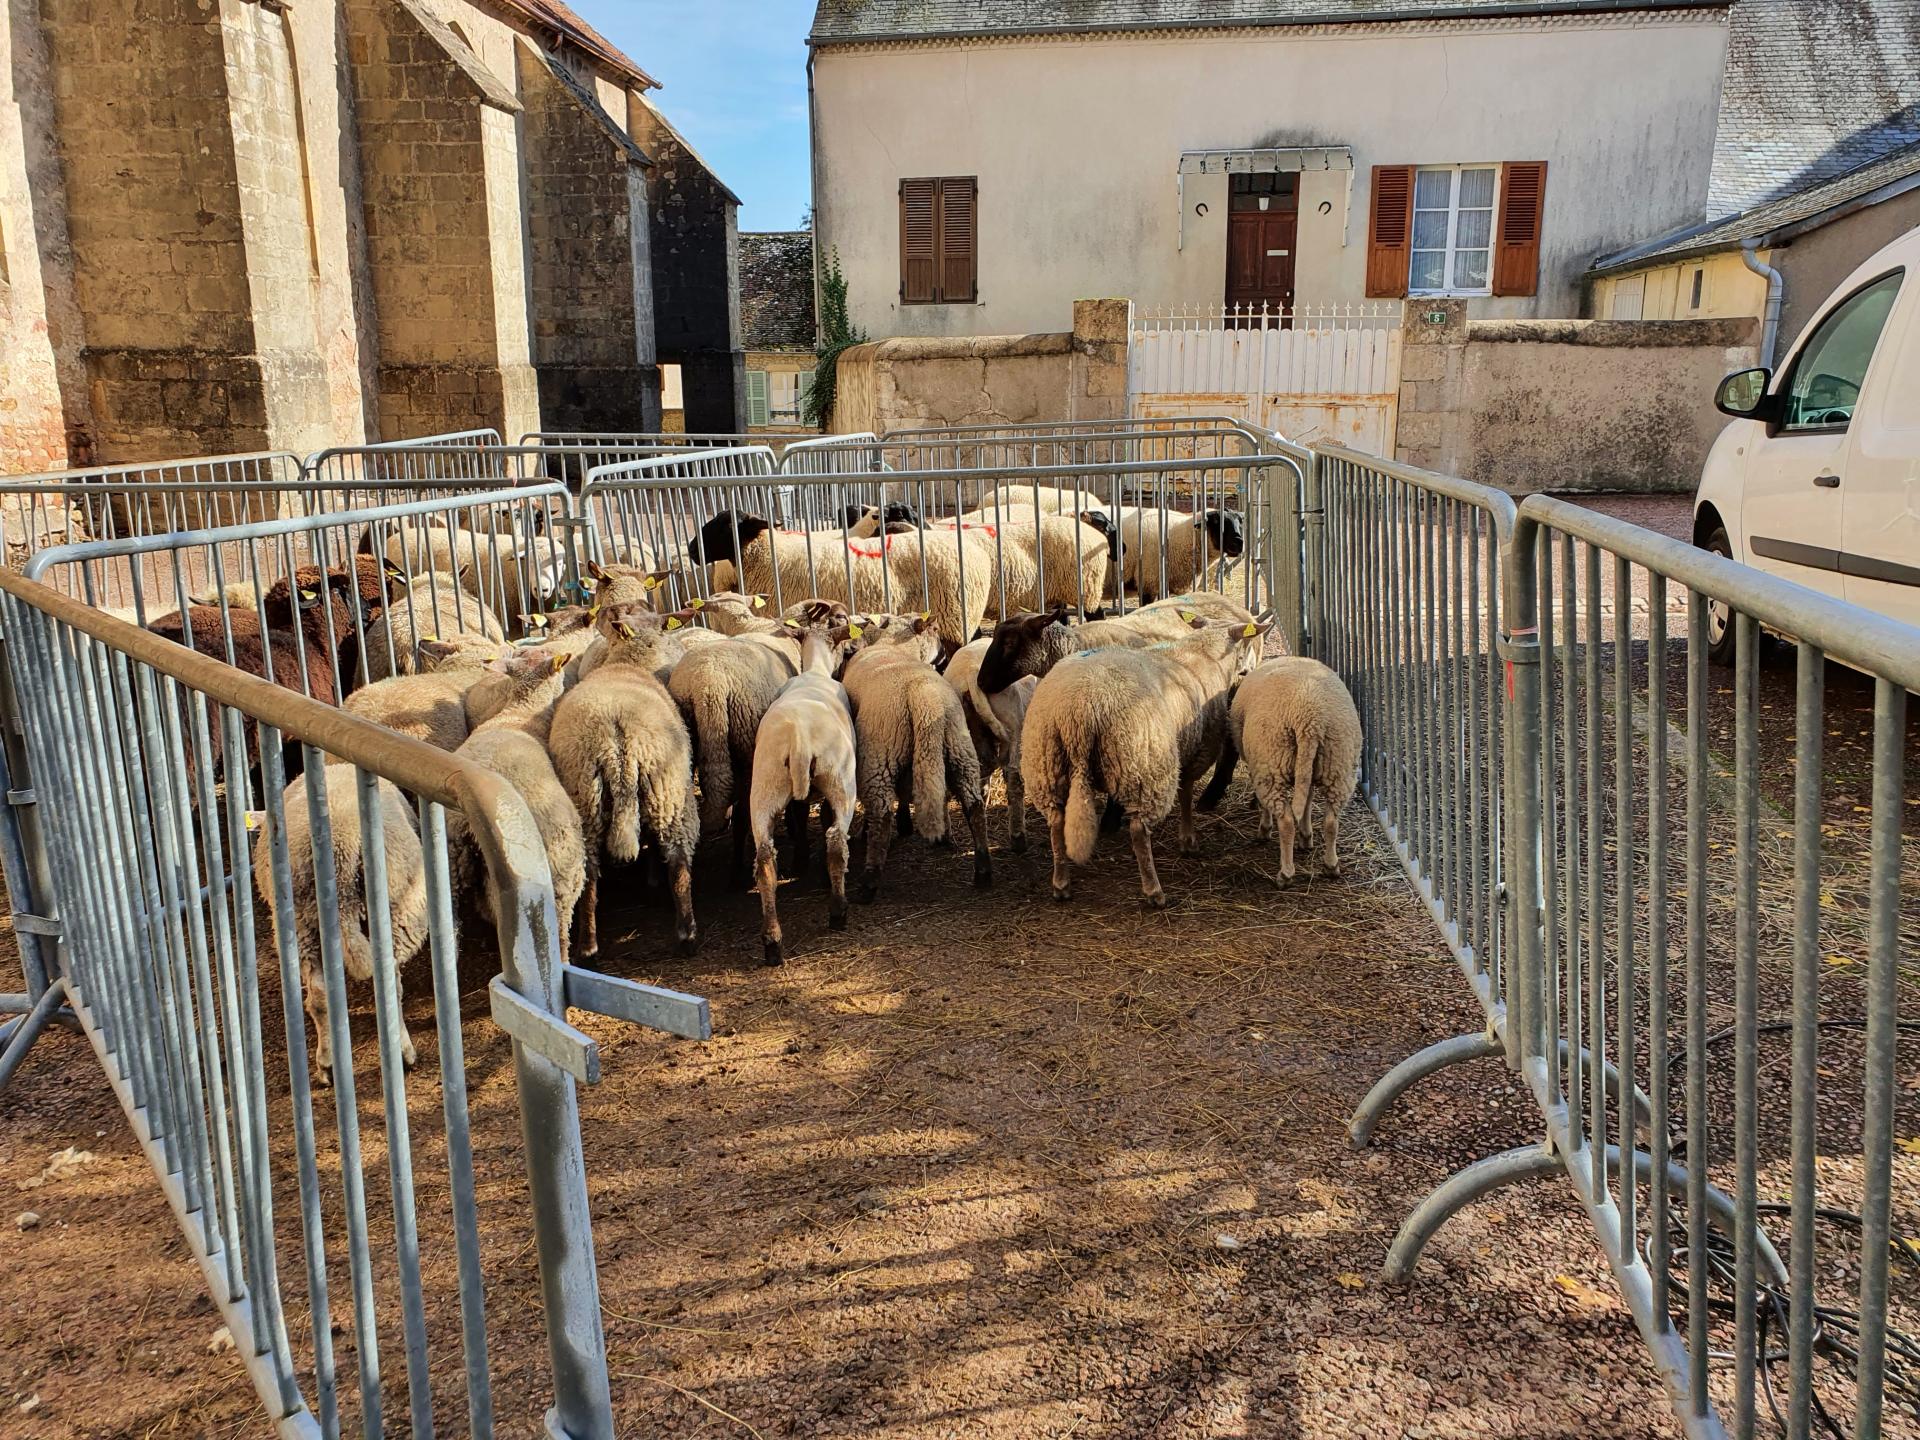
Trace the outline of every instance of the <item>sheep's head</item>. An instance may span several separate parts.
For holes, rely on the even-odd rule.
[[[564,653],[545,646],[523,646],[510,647],[494,660],[490,668],[509,677],[518,689],[528,688],[544,683],[563,671],[570,657]]]
[[[694,565],[708,565],[727,560],[740,569],[740,551],[771,528],[769,522],[762,518],[729,510],[722,510],[706,523],[687,544],[688,557]]]
[[[1196,631],[1192,642],[1216,659],[1230,664],[1233,676],[1244,676],[1259,664],[1263,654],[1263,640],[1275,624],[1271,612],[1251,621],[1213,621],[1189,611],[1181,615]]]
[[[1098,531],[1106,538],[1110,551],[1116,550],[1119,534],[1119,528],[1110,515],[1100,509],[1089,509],[1077,513],[1076,517],[1081,523]]]
[[[697,597],[688,602],[687,611],[704,619],[710,628],[725,634],[735,634],[768,616],[769,604],[766,596],[755,594],[751,595],[721,590],[704,599]]]
[[[879,512],[875,506],[848,503],[842,510],[842,527],[850,531],[859,529],[869,521],[879,521]]]
[[[861,626],[862,634],[858,639],[862,647],[884,646],[897,649],[931,664],[940,652],[941,639],[931,611],[907,614],[874,614],[851,617]]]
[[[884,505],[880,516],[883,527],[890,529],[897,525],[918,529],[922,524],[921,515],[912,505],[898,501],[889,501]]]
[[[801,628],[812,625],[829,624],[848,615],[847,606],[838,601],[819,598],[810,598],[796,602],[786,610],[782,618],[788,623],[790,628]]]
[[[508,653],[508,648],[473,636],[455,636],[444,639],[425,637],[416,642],[422,670],[428,672],[488,669]]]
[[[1230,558],[1238,558],[1244,554],[1244,524],[1240,512],[1210,508],[1203,516],[1208,545],[1215,551]]]
[[[1065,605],[1058,605],[1046,612],[1012,614],[995,627],[993,637],[979,667],[976,683],[983,694],[991,695],[1003,690],[1024,676],[1044,674],[1058,656],[1057,647],[1050,642],[1050,633],[1057,627],[1066,628],[1071,611]]]

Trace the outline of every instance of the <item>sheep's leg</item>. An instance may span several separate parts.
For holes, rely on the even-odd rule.
[[[693,906],[691,856],[676,852],[669,862],[672,892],[676,919],[676,934],[681,955],[693,955],[699,946]]]
[[[1256,839],[1265,841],[1272,832],[1274,822],[1272,812],[1263,801],[1258,804],[1257,818]]]
[[[849,830],[850,817],[836,814],[834,822],[826,830],[827,863],[830,889],[829,914],[829,927],[836,931],[846,929],[848,922],[848,904],[846,892],[846,875],[849,859]],[[884,830],[884,826],[870,828]]]
[[[1201,811],[1212,812],[1220,804],[1232,780],[1239,758],[1237,749],[1230,735],[1223,739],[1222,748],[1210,779],[1198,802]]]
[[[1151,848],[1150,828],[1141,818],[1133,817],[1130,821],[1131,839],[1139,869],[1144,902],[1154,908],[1164,908],[1168,902],[1158,877]]]
[[[992,868],[987,836],[984,795],[972,799],[966,806],[965,813],[972,837],[974,861],[974,883],[976,888],[990,888],[992,884]]]
[[[896,800],[894,822],[894,831],[897,838],[906,838],[913,833],[913,823],[910,806],[911,769],[904,769],[896,781]]]
[[[584,884],[578,915],[579,926],[582,936],[579,952],[582,958],[591,958],[598,955],[597,922],[598,872],[597,866],[589,871]]]
[[[403,1069],[410,1070],[417,1064],[417,1052],[405,1021],[404,1008],[404,995],[401,977],[396,966],[395,981],[396,1009],[399,1018]]]
[[[302,963],[302,981],[305,992],[305,1009],[315,1028],[315,1080],[324,1085],[332,1085],[332,1055],[328,1003],[323,978],[315,967]]]
[[[746,803],[736,803],[733,808],[732,821],[733,848],[730,883],[742,887],[750,887],[754,882],[752,860],[752,841],[750,816]]]
[[[1065,817],[1063,809],[1048,811],[1048,818],[1052,858],[1052,891],[1055,901],[1068,901],[1071,897],[1071,875],[1065,837]]]
[[[795,879],[804,878],[810,858],[810,848],[808,832],[809,805],[805,798],[791,800],[786,807],[786,826],[788,846],[786,861],[786,872]]]
[[[770,837],[757,841],[755,859],[756,880],[761,902],[764,962],[771,967],[783,964],[782,934],[777,912],[776,897],[778,878],[775,848]]]
[[[1296,872],[1295,849],[1297,838],[1296,821],[1288,800],[1283,796],[1275,811],[1275,832],[1280,851],[1280,869],[1277,882],[1283,885],[1295,877]]]
[[[1323,865],[1326,873],[1337,877],[1340,873],[1340,864],[1337,849],[1339,826],[1339,813],[1337,808],[1330,804],[1324,804],[1321,831],[1323,847]]]
[[[861,903],[872,903],[876,897],[879,883],[888,855],[895,828],[887,824],[884,812],[878,814],[869,806],[863,873],[859,884],[858,897]],[[901,801],[900,814],[906,816],[906,805]]]
[[[1026,809],[1023,777],[1018,766],[1010,763],[1003,768],[1008,815],[1009,841],[1011,849],[1017,853],[1023,853],[1027,850]]]
[[[1194,809],[1193,780],[1184,776],[1179,784],[1179,805],[1178,848],[1182,855],[1196,855],[1199,849],[1195,833],[1193,814]]]

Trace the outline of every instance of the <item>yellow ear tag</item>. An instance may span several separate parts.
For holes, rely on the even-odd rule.
[[[430,643],[437,643],[439,636],[432,634],[427,634],[420,637],[423,642]]]
[[[799,622],[791,618],[784,618],[782,623],[791,629],[797,629],[801,628]]]
[[[682,627],[682,622],[676,617],[670,617],[666,620],[664,628],[668,630],[673,630]],[[631,634],[631,626],[623,626],[627,633]]]
[[[544,613],[533,612],[526,615],[526,622],[529,628],[537,629],[546,627],[548,623],[548,618]]]
[[[633,625],[627,622],[618,622],[616,627],[623,637],[631,639],[636,633]],[[670,622],[668,628],[673,628],[673,624]]]
[[[919,618],[924,621],[930,621],[933,617],[932,612],[929,610],[921,612]]]
[[[861,638],[864,632],[862,626],[856,624],[849,626],[849,636],[856,639]]]
[[[300,597],[303,601],[312,602],[317,600],[318,596],[315,590],[306,588],[302,588],[299,592]]]
[[[649,591],[658,588],[661,582],[658,578],[650,575],[645,578],[643,584],[643,588]]]
[[[706,602],[703,598],[695,597],[690,601],[689,608],[696,610],[703,608]]]
[[[1180,612],[1180,617],[1185,621],[1190,623],[1196,620],[1197,616],[1196,613],[1190,610]]]
[[[556,653],[551,659],[551,673],[558,673],[563,669],[567,662],[567,657]]]
[[[761,595],[756,594],[750,597],[750,608],[757,610],[765,607],[766,601],[765,597]]]
[[[1256,636],[1258,632],[1257,624],[1253,622],[1249,622],[1245,627],[1242,633],[1245,638],[1252,638]]]

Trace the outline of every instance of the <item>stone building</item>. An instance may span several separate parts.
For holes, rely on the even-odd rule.
[[[737,299],[729,291],[734,199],[689,151],[663,166],[649,148],[659,115],[643,96],[658,83],[556,0],[4,0],[0,27],[0,472],[266,448],[300,450],[489,425],[511,439],[534,429],[655,429],[660,415],[656,315],[671,307],[717,404],[735,406]]]
[[[789,432],[803,427],[802,413],[815,370],[816,332],[812,236],[810,231],[748,232],[740,237],[740,289],[746,371],[746,390],[749,428]]]

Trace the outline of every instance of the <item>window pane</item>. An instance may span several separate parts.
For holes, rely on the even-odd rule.
[[[1454,288],[1462,290],[1478,290],[1487,288],[1489,251],[1485,249],[1457,251],[1455,257]]]
[[[1415,173],[1415,205],[1417,209],[1446,209],[1451,201],[1453,172],[1446,170],[1423,170]]]
[[[1485,248],[1490,244],[1492,225],[1492,210],[1463,210],[1459,212],[1455,241],[1455,246],[1462,249]]]
[[[1476,208],[1489,208],[1493,205],[1496,173],[1492,168],[1462,170],[1460,177],[1460,190],[1459,205],[1461,209]]]
[[[1443,249],[1447,242],[1448,216],[1447,211],[1416,211],[1414,219],[1413,246],[1420,249]]]
[[[1410,274],[1410,288],[1417,290],[1437,290],[1445,288],[1445,251],[1413,251]]]
[[[1898,273],[1882,278],[1851,297],[1826,318],[1794,363],[1785,423],[1789,426],[1844,425],[1850,420],[1878,340],[1888,318],[1902,278]]]

